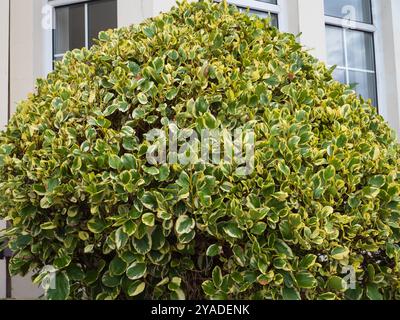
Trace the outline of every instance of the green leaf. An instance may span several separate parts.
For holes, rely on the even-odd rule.
[[[130,70],[133,74],[134,75],[135,75],[139,74],[140,70],[140,66],[136,63],[132,61],[129,61],[128,64],[128,66]]]
[[[182,289],[178,289],[174,291],[170,294],[170,299],[173,300],[185,300],[185,294]]]
[[[278,164],[278,168],[281,173],[285,176],[289,176],[290,174],[290,168],[282,162]]]
[[[229,223],[223,227],[223,229],[228,236],[230,237],[239,239],[243,237],[243,232],[233,223]]]
[[[145,290],[146,284],[146,283],[139,280],[135,281],[131,284],[130,284],[128,289],[127,292],[130,297],[132,297],[136,296],[140,294]]]
[[[338,291],[343,292],[347,290],[347,283],[341,278],[337,276],[332,276],[328,279],[327,283],[327,287],[335,291]]]
[[[168,289],[171,291],[175,291],[179,289],[180,289],[182,279],[179,277],[173,277],[169,283],[168,285]]]
[[[217,290],[214,285],[214,284],[211,280],[207,280],[202,283],[202,288],[205,294],[209,296],[213,296],[216,292]]]
[[[107,227],[107,226],[106,222],[101,219],[97,217],[95,217],[88,221],[87,226],[89,230],[90,231],[95,234],[99,234],[103,232]]]
[[[118,109],[118,105],[114,105],[116,104],[112,105],[111,105],[107,107],[103,113],[103,116],[106,117],[110,116],[111,115],[117,111]]]
[[[167,92],[166,96],[167,100],[171,101],[172,100],[176,97],[179,91],[179,89],[175,87],[171,89]]]
[[[293,253],[291,248],[282,240],[278,239],[276,239],[275,244],[275,248],[277,251],[277,252],[285,255],[290,258],[294,257],[293,256]]]
[[[146,273],[147,269],[147,267],[145,263],[134,262],[127,268],[126,273],[127,277],[131,280],[136,280],[144,277]]]
[[[150,227],[153,227],[155,224],[155,215],[152,213],[144,213],[146,214],[142,215],[142,222],[146,225]]]
[[[120,170],[122,167],[122,162],[119,156],[114,154],[109,156],[109,166],[113,169]]]
[[[319,295],[317,299],[320,300],[336,300],[337,298],[337,297],[334,293],[330,292],[326,292],[328,293],[324,293],[320,295]]]
[[[195,230],[193,230],[188,233],[180,234],[178,236],[178,241],[182,244],[187,244],[191,242],[195,237],[196,233]]]
[[[218,288],[222,285],[222,282],[223,280],[221,268],[218,266],[217,266],[213,269],[212,273],[212,277],[214,285]]]
[[[121,157],[121,161],[124,168],[125,169],[129,170],[134,169],[136,169],[136,160],[134,156],[130,154],[126,154]]]
[[[19,214],[21,215],[21,217],[25,218],[29,217],[33,217],[36,213],[37,212],[37,208],[34,206],[30,206],[32,205],[28,206],[27,206],[22,209]]]
[[[154,68],[159,75],[163,70],[164,68],[164,60],[159,57],[157,57],[153,62],[153,64],[152,62]]]
[[[175,230],[178,235],[185,234],[189,233],[190,232],[194,229],[195,225],[195,220],[185,215],[181,215],[177,220],[175,226]]]
[[[118,276],[124,274],[126,270],[127,266],[125,261],[118,257],[115,257],[110,263],[109,270],[111,275],[113,276],[118,275]]]
[[[137,252],[143,255],[148,253],[149,252],[150,252],[152,245],[152,241],[151,237],[147,234],[146,234],[142,237],[144,238],[138,239],[134,238],[132,239],[132,243],[134,247]]]
[[[209,107],[209,104],[207,100],[203,97],[200,97],[196,100],[195,105],[196,111],[200,114],[202,114],[208,111]]]
[[[150,38],[154,37],[156,32],[154,28],[150,26],[146,27],[143,28],[143,33],[149,38]]]
[[[141,198],[141,201],[144,206],[148,209],[153,210],[151,209],[156,209],[158,204],[157,205],[157,200],[155,196],[150,192],[145,192]]]
[[[135,138],[131,137],[124,137],[123,140],[123,148],[126,150],[131,151],[135,150],[136,145],[137,146]],[[116,169],[122,169],[122,167],[120,164],[119,167]],[[121,160],[121,165],[122,163],[122,158]]]
[[[160,250],[162,249],[164,245],[166,240],[164,234],[163,230],[161,227],[157,226],[153,231],[151,235],[152,243],[152,250]]]
[[[107,32],[103,31],[102,30],[99,34],[99,40],[103,42],[105,42],[110,41],[110,37]]]
[[[346,259],[349,255],[349,249],[344,247],[335,247],[331,252],[331,257],[336,260],[342,260]]]
[[[302,258],[302,259],[299,264],[299,269],[306,270],[310,269],[313,265],[314,267],[317,257],[318,256],[311,254],[309,254]]]
[[[301,272],[297,274],[296,274],[295,278],[296,278],[297,283],[300,288],[311,289],[316,287],[317,285],[317,281],[311,273],[307,272]]]
[[[154,167],[149,167],[143,166],[142,168],[144,172],[152,176],[156,176],[159,175],[160,172],[158,168]]]
[[[287,301],[294,300],[301,300],[301,298],[299,292],[294,288],[290,288],[284,287],[282,290],[282,295],[284,300],[289,300]]]
[[[32,186],[32,190],[39,195],[43,196],[44,195],[45,195],[47,191],[46,192],[46,188],[42,185],[35,184]]]
[[[262,235],[265,231],[267,227],[267,225],[263,222],[258,222],[252,227],[251,232],[253,234],[258,235]]]
[[[127,220],[129,221],[126,221],[123,227],[123,231],[127,234],[128,237],[130,237],[135,233],[137,229],[137,225],[131,220]],[[122,248],[122,243],[124,242],[121,242],[121,246]],[[117,239],[117,234],[116,237]],[[118,244],[117,245],[118,247]]]
[[[166,181],[168,178],[170,174],[170,170],[168,165],[166,163],[159,168],[159,173],[158,180],[161,182]]]
[[[385,179],[385,177],[381,175],[378,175],[373,177],[368,181],[369,185],[370,185],[377,188],[380,188],[384,186],[386,182]]]
[[[354,209],[355,208],[357,208],[361,203],[360,199],[359,199],[355,196],[350,196],[348,202],[350,207]]]
[[[327,181],[334,177],[336,173],[335,167],[331,165],[327,167],[324,171],[324,177],[325,181]]]
[[[122,101],[117,104],[118,110],[122,112],[126,112],[129,111],[130,107],[129,103],[125,101]]]
[[[103,101],[106,105],[108,103],[113,99],[114,95],[114,94],[109,92],[104,96]]]
[[[112,275],[108,272],[105,272],[102,277],[102,283],[106,286],[112,288],[118,287],[119,286],[121,282],[121,278],[120,276]]]
[[[57,228],[57,226],[52,222],[48,222],[41,224],[40,227],[42,230],[52,230]]]
[[[72,260],[72,258],[64,249],[60,249],[58,253],[57,258],[54,259],[53,263],[54,267],[60,270],[61,269],[68,267]]]
[[[369,283],[368,285],[367,283],[367,288],[366,293],[367,297],[371,300],[383,300],[383,296],[380,292],[377,284],[373,283]]]
[[[137,96],[137,98],[140,104],[145,105],[148,103],[148,99],[146,95],[143,93],[139,93]]]
[[[170,50],[168,53],[168,57],[173,60],[176,61],[179,57],[179,55],[177,51],[175,50]]]
[[[206,128],[211,129],[216,129],[218,126],[218,122],[216,118],[209,112],[205,112],[203,116]]]
[[[219,255],[221,251],[221,247],[216,244],[212,244],[214,245],[209,246],[206,252],[206,255],[210,257],[213,257]]]
[[[57,272],[55,275],[55,279],[54,286],[51,285],[51,282],[45,293],[47,299],[50,300],[65,300],[69,297],[70,291],[70,286],[69,279],[66,273],[64,272]],[[50,279],[50,283],[51,281],[53,279]]]

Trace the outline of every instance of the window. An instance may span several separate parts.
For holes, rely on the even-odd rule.
[[[249,8],[249,14],[254,14],[260,16],[261,18],[265,18],[270,17],[271,19],[271,25],[272,25],[278,28],[279,24],[278,21],[278,17],[280,10],[278,4],[278,0],[228,0],[229,3],[237,6],[240,11],[244,12]],[[220,3],[220,0],[216,1]]]
[[[371,99],[374,106],[378,106],[377,95],[376,70],[375,62],[374,41],[374,36],[375,28],[372,23],[372,19],[371,0],[325,0],[326,30],[328,61],[328,65],[336,65],[337,67],[333,75],[336,80],[353,86],[357,93],[367,99]]]
[[[97,38],[99,32],[108,29],[117,27],[117,0],[99,0],[82,3],[68,5],[55,8],[55,28],[53,36],[53,60],[61,60],[65,53],[76,48],[89,47],[93,45],[93,39]]]

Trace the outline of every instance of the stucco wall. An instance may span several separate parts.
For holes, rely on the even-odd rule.
[[[28,93],[33,91],[36,78],[45,76],[46,70],[44,63],[46,57],[50,57],[45,52],[45,48],[43,44],[43,38],[46,33],[41,24],[42,14],[43,0],[35,0],[31,1],[21,0],[11,0],[11,32],[10,36],[11,40],[10,51],[10,90],[11,112],[15,111],[17,103],[26,97]],[[18,277],[14,277],[12,281],[12,294],[13,298],[22,299],[36,298],[42,294],[42,290],[33,285],[28,275],[26,278]]]
[[[0,124],[1,130],[5,126],[7,122],[8,112],[8,34],[9,18],[8,20],[9,12],[8,1],[0,1],[0,40],[2,44],[0,47]],[[5,298],[6,296],[6,265],[4,260],[0,260],[0,299]],[[5,223],[2,221],[0,221],[0,230],[5,227]]]
[[[304,46],[306,46],[314,56],[323,61],[327,60],[326,59],[326,47],[324,11],[324,0],[297,0],[298,14],[297,12],[298,20],[298,32],[301,32],[300,40]]]

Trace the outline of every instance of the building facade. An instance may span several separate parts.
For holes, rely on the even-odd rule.
[[[337,65],[334,75],[337,80],[352,85],[356,91],[365,98],[369,98],[393,129],[400,135],[400,36],[400,0],[230,0],[229,2],[244,10],[249,7],[249,14],[271,17],[271,23],[283,31],[299,35],[299,40],[314,56],[330,65]],[[161,12],[167,11],[175,4],[174,0],[0,0],[0,125],[2,130],[16,108],[17,103],[34,90],[35,79],[44,77],[52,70],[54,61],[61,60],[66,51],[85,46],[89,47],[99,31],[138,23]],[[30,279],[17,277],[10,280],[7,276],[5,259],[0,261],[0,298],[10,297],[24,299],[37,298],[42,291],[32,285]],[[5,224],[0,221],[0,230]]]

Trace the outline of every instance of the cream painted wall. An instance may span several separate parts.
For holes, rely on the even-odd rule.
[[[118,27],[127,26],[133,24],[137,24],[142,22],[146,19],[167,11],[176,4],[176,0],[118,0]],[[195,0],[188,0],[193,1]]]
[[[141,22],[147,18],[153,16],[153,0],[118,0],[118,27],[127,26],[132,24],[136,24]]]
[[[18,102],[26,98],[27,94],[34,90],[35,80],[40,77],[45,77],[51,66],[51,49],[49,53],[45,42],[51,40],[51,30],[46,30],[42,28],[42,21],[43,17],[42,13],[43,5],[47,3],[46,0],[11,0],[11,45],[10,49],[11,61],[11,88],[10,92],[11,100],[11,111],[14,112]]]
[[[45,76],[48,67],[45,62],[46,58],[52,59],[45,51],[44,40],[49,31],[44,30],[41,23],[42,17],[43,0],[11,0],[11,19],[10,74],[11,83],[10,88],[11,111],[14,112],[18,102],[26,98],[27,94],[33,91],[36,78]],[[37,298],[42,294],[42,290],[32,284],[29,276],[25,278],[19,277],[13,277],[12,282],[12,297],[19,299],[26,299]]]
[[[10,87],[11,103],[11,109],[14,113],[16,103],[26,97],[27,93],[32,90],[34,81],[33,77],[34,63],[34,56],[33,52],[34,44],[34,40],[33,7],[34,1],[14,0],[11,3],[11,30],[10,61],[11,65],[10,70],[11,75],[10,76],[11,83]]]
[[[8,116],[8,47],[9,13],[9,1],[2,0],[4,1],[0,1],[0,68],[0,124],[1,130],[6,125]],[[0,260],[0,299],[4,299],[6,296],[6,265],[5,260]],[[5,227],[5,223],[2,221],[0,221],[0,230]]]
[[[300,38],[301,43],[307,48],[312,50],[309,52],[322,61],[326,61],[327,54],[326,51],[325,25],[324,8],[324,0],[297,0],[298,15],[298,29],[302,34]],[[289,0],[290,3],[295,3],[296,0]]]
[[[393,93],[389,93],[389,97],[392,97],[391,105],[393,110],[395,110],[394,114],[394,118],[392,124],[394,128],[397,128],[397,132],[400,138],[400,35],[400,1],[396,0],[390,0],[391,4],[391,19],[392,23],[387,27],[392,29],[392,38],[391,40],[393,43],[392,60],[394,65],[394,69],[388,73],[393,73],[393,79],[392,79],[394,87],[393,88]],[[387,19],[383,19],[384,21]]]
[[[8,50],[9,20],[9,1],[4,0],[0,2],[0,61],[0,127],[1,129],[6,125],[8,116]]]

